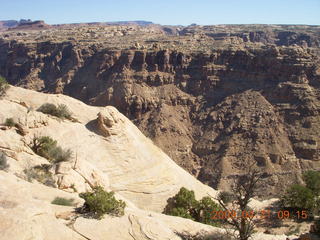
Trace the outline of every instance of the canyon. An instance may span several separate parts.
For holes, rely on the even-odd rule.
[[[80,25],[51,26],[43,29],[17,27],[0,33],[0,74],[12,85],[47,93],[65,94],[93,106],[114,106],[127,117],[148,137],[174,161],[202,182],[216,189],[228,189],[235,178],[243,173],[247,166],[253,163],[264,173],[264,187],[259,191],[260,197],[272,197],[284,191],[285,186],[301,182],[301,173],[309,169],[320,170],[319,126],[320,94],[319,90],[320,76],[320,27],[299,25],[226,25],[206,26],[192,25],[187,27],[150,24],[143,26],[135,24],[121,25],[93,25]]]

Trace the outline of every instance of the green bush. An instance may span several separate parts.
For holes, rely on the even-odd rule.
[[[188,209],[180,207],[174,207],[176,208],[172,208],[170,212],[166,213],[167,214],[172,216],[176,216],[189,219],[194,220],[195,220],[191,214],[190,214]]]
[[[320,172],[314,171],[308,171],[303,174],[303,179],[306,184],[306,187],[312,191],[315,196],[318,196],[320,193]]]
[[[289,188],[286,192],[286,193],[281,199],[282,206],[287,208],[291,208],[295,210],[311,210],[315,207],[316,201],[315,203],[315,198],[313,193],[309,188],[296,184],[289,187]]]
[[[108,214],[116,216],[123,216],[124,214],[124,209],[126,206],[125,202],[121,200],[117,200],[114,196],[114,192],[107,192],[100,186],[94,188],[92,192],[80,193],[79,196],[85,200],[85,202],[84,206],[87,211],[93,214],[96,218],[100,219],[102,218],[104,214]]]
[[[51,158],[53,162],[56,163],[67,161],[69,161],[72,156],[72,151],[70,149],[64,150],[59,146],[55,146],[57,147],[51,149],[49,152],[50,160]]]
[[[72,199],[60,198],[62,197],[56,197],[51,203],[56,205],[69,206],[73,206],[74,204],[74,199],[70,198]]]
[[[9,87],[9,85],[4,77],[0,76],[0,96],[4,94]]]
[[[214,220],[212,218],[213,211],[217,211],[222,210],[222,209],[219,204],[218,204],[215,202],[209,197],[203,197],[199,202],[197,208],[197,216],[196,221],[206,224],[216,226],[218,226],[220,221]]]
[[[41,137],[35,137],[31,145],[32,150],[37,154],[49,160],[50,162],[57,163],[64,161],[68,161],[71,157],[72,156],[72,152],[70,149],[64,150],[61,147],[57,145],[57,141],[48,136],[43,136]]]
[[[50,157],[50,151],[55,148],[57,147],[57,141],[54,140],[48,136],[43,136],[41,137],[34,137],[33,140],[31,147],[34,152],[39,155],[45,158],[49,159]]]
[[[54,104],[48,103],[46,103],[42,105],[38,108],[37,112],[38,111],[39,111],[43,113],[56,116],[57,112],[57,108]]]
[[[56,185],[51,172],[49,170],[51,166],[47,164],[43,164],[31,168],[25,169],[24,172],[26,176],[26,180],[30,182],[34,179],[43,184],[47,186],[54,187],[56,187]]]
[[[16,124],[13,118],[7,118],[5,121],[4,125],[10,127],[10,128],[15,126]]]
[[[177,216],[187,218],[194,220],[195,220],[196,215],[196,211],[198,203],[196,199],[195,200],[195,195],[194,191],[186,189],[187,188],[182,187],[177,194],[173,197],[168,199],[167,203],[168,203],[164,210],[164,213],[168,215]]]
[[[176,207],[179,207],[187,209],[192,209],[196,207],[197,205],[197,200],[195,199],[195,195],[194,191],[191,190],[191,191],[183,187],[182,187],[178,193],[174,198],[174,203]]]
[[[6,156],[1,152],[0,153],[0,170],[4,170],[8,169],[9,165],[8,165]]]
[[[303,174],[303,179],[305,183],[305,186],[300,185],[296,184],[288,188],[284,196],[282,196],[281,201],[283,207],[290,208],[293,210],[307,210],[313,214],[317,214],[319,212],[320,200],[319,196],[320,192],[320,172],[314,171],[308,171]]]
[[[167,205],[164,210],[164,213],[168,215],[177,216],[194,220],[203,223],[216,226],[218,222],[211,219],[213,211],[221,210],[220,206],[216,203],[209,197],[205,197],[198,201],[195,198],[194,191],[186,189],[187,188],[182,187],[176,195],[167,201]]]
[[[46,103],[39,107],[38,110],[39,111],[43,113],[58,117],[58,118],[65,119],[72,119],[72,115],[67,106],[63,104],[60,104],[57,106],[53,104],[49,103]]]
[[[58,117],[62,118],[71,119],[72,115],[70,111],[66,105],[64,104],[59,104],[57,108],[58,116]]]

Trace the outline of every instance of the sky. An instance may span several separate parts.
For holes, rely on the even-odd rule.
[[[160,0],[156,1],[148,0],[88,0],[4,0],[0,0],[0,20],[17,20],[22,19],[43,20],[47,23],[52,24],[69,23],[123,21],[144,20],[165,25],[189,25],[195,23],[200,25],[223,24],[299,24],[320,25],[320,0],[211,0]]]

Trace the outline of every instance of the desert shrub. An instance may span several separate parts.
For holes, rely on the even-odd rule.
[[[43,184],[47,186],[54,187],[56,187],[56,185],[51,172],[49,170],[51,166],[47,164],[43,164],[31,168],[25,169],[24,172],[26,176],[26,180],[30,182],[34,181],[32,180],[34,179]]]
[[[57,145],[57,141],[48,136],[43,136],[41,137],[35,137],[32,142],[31,145],[32,150],[37,154],[47,159],[51,162],[56,163],[64,161],[68,161],[71,157],[73,152],[69,149],[65,150],[61,148],[61,147]]]
[[[176,208],[172,208],[172,210],[166,214],[168,214],[173,216],[177,216],[193,220],[195,220],[191,215],[188,210],[188,209],[180,207],[174,207]]]
[[[187,218],[194,220],[195,220],[196,213],[196,209],[198,204],[197,200],[195,199],[195,195],[194,191],[186,189],[187,188],[182,187],[176,195],[168,200],[168,203],[165,209],[164,208],[164,213],[168,215],[177,216]]]
[[[53,104],[49,103],[46,103],[39,107],[38,110],[39,111],[43,113],[58,117],[58,118],[65,119],[71,119],[72,117],[72,115],[67,106],[63,104],[60,104],[57,106]]]
[[[51,149],[49,152],[50,159],[53,159],[53,162],[56,163],[67,161],[71,158],[72,154],[72,151],[70,149],[64,150],[59,146],[56,147]]]
[[[45,158],[49,159],[50,157],[50,151],[55,148],[57,147],[57,141],[54,140],[48,136],[44,136],[40,137],[34,137],[31,146],[32,150],[37,154]]]
[[[124,209],[126,206],[125,202],[121,200],[117,200],[114,196],[114,192],[107,192],[100,186],[94,188],[91,192],[80,193],[79,196],[85,200],[84,208],[89,212],[93,214],[96,218],[100,219],[102,218],[104,214],[109,214],[115,216],[123,216],[124,214]]]
[[[10,127],[14,127],[16,124],[13,118],[7,118],[4,123],[4,125]]]
[[[195,199],[195,195],[194,191],[186,189],[186,188],[182,187],[179,191],[178,194],[176,194],[173,200],[176,207],[179,207],[187,209],[191,209],[195,208],[197,204],[197,200]]]
[[[212,211],[216,211],[220,209],[219,205],[213,201],[210,197],[205,197],[198,201],[195,198],[194,191],[186,189],[187,188],[182,187],[177,194],[173,197],[169,199],[167,205],[164,210],[164,213],[168,215],[177,216],[194,220],[203,223],[217,226],[218,222],[211,219],[212,215]]]
[[[57,108],[56,105],[50,103],[46,103],[42,105],[36,110],[41,112],[43,113],[56,116],[57,112]]]
[[[212,219],[212,212],[222,210],[222,209],[219,204],[218,204],[215,202],[209,197],[203,197],[199,202],[197,208],[197,215],[196,221],[206,224],[210,225],[217,226],[219,225],[219,221],[215,220]]]
[[[4,170],[8,169],[9,165],[8,165],[6,156],[1,151],[0,153],[0,170]]]
[[[4,94],[9,87],[9,85],[4,77],[0,76],[0,96]]]
[[[319,212],[320,200],[319,196],[320,192],[320,172],[314,171],[308,171],[303,174],[303,179],[305,183],[305,186],[297,184],[293,185],[289,187],[284,195],[281,199],[282,206],[294,210],[308,210],[310,213],[315,214]]]
[[[62,118],[71,119],[72,115],[70,111],[66,105],[64,104],[59,104],[57,108],[58,116],[60,118]]]
[[[314,208],[316,201],[313,193],[310,189],[306,187],[301,185],[295,184],[288,188],[285,195],[281,197],[281,202],[282,206],[286,208],[290,208],[294,210],[311,210]]]
[[[74,204],[74,199],[70,198],[72,199],[68,199],[60,197],[56,197],[51,203],[56,205],[69,206],[73,206]]]
[[[311,190],[315,196],[318,196],[320,193],[320,172],[314,171],[308,171],[303,174],[303,179],[305,183],[307,188]]]

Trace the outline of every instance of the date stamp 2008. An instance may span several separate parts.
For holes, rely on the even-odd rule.
[[[292,218],[302,220],[306,220],[308,219],[308,215],[307,211],[301,211],[291,212],[287,210],[274,211],[268,210],[252,211],[254,210],[244,211],[235,211],[237,210],[226,211],[220,210],[222,211],[212,211],[212,214],[211,219],[216,220],[237,219],[245,218],[248,219],[276,219],[283,220]]]

